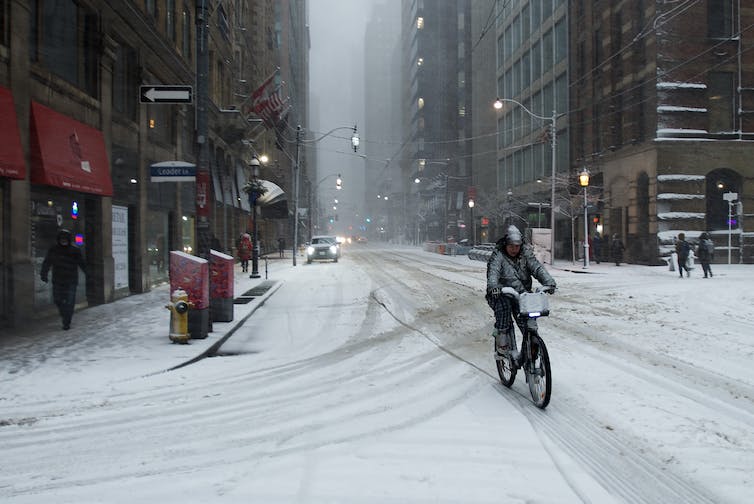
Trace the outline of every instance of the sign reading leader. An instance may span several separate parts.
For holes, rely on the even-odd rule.
[[[192,86],[186,85],[144,85],[140,87],[140,103],[145,104],[188,104],[193,102],[193,90]]]

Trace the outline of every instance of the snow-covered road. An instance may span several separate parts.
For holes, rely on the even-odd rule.
[[[372,246],[348,249],[339,263],[300,265],[285,276],[284,284],[222,348],[220,356],[171,372],[113,381],[100,371],[107,352],[89,356],[98,371],[84,393],[57,387],[45,395],[45,372],[64,380],[66,371],[51,358],[15,386],[11,376],[0,388],[0,406],[29,421],[0,426],[0,500],[11,503],[64,502],[300,502],[304,503],[545,502],[689,502],[744,502],[754,489],[750,468],[754,463],[754,373],[747,364],[754,349],[749,332],[754,323],[754,300],[747,289],[754,279],[751,266],[717,266],[715,280],[683,279],[661,267],[594,265],[587,276],[568,263],[553,271],[560,290],[551,300],[552,314],[539,325],[551,353],[554,386],[551,404],[544,412],[532,406],[522,375],[510,390],[500,386],[491,353],[492,315],[483,298],[485,264],[462,257],[440,256],[409,248],[382,249]]]

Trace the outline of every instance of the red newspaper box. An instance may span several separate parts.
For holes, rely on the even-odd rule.
[[[188,295],[192,307],[188,313],[188,330],[192,339],[202,339],[208,336],[210,325],[210,310],[209,261],[180,251],[170,251],[170,289],[172,293],[179,288],[183,289]]]
[[[234,258],[228,255],[215,250],[210,250],[210,305],[212,321],[223,322],[229,322],[233,320],[234,314]]]

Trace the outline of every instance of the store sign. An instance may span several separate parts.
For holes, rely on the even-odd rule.
[[[119,289],[128,287],[128,207],[112,205],[112,253],[114,264],[114,289]]]
[[[179,161],[165,161],[150,165],[151,182],[194,182],[196,179],[196,165],[187,162]]]

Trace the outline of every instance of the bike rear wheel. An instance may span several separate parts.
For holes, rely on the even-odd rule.
[[[549,356],[545,343],[537,334],[531,333],[529,340],[530,345],[528,349],[530,360],[524,364],[524,368],[531,396],[535,405],[543,410],[549,404],[552,386],[551,371]]]
[[[510,388],[515,380],[517,369],[510,356],[508,355],[498,357],[495,351],[497,369],[502,384],[506,387]],[[493,349],[495,346],[494,341],[493,343]]]

